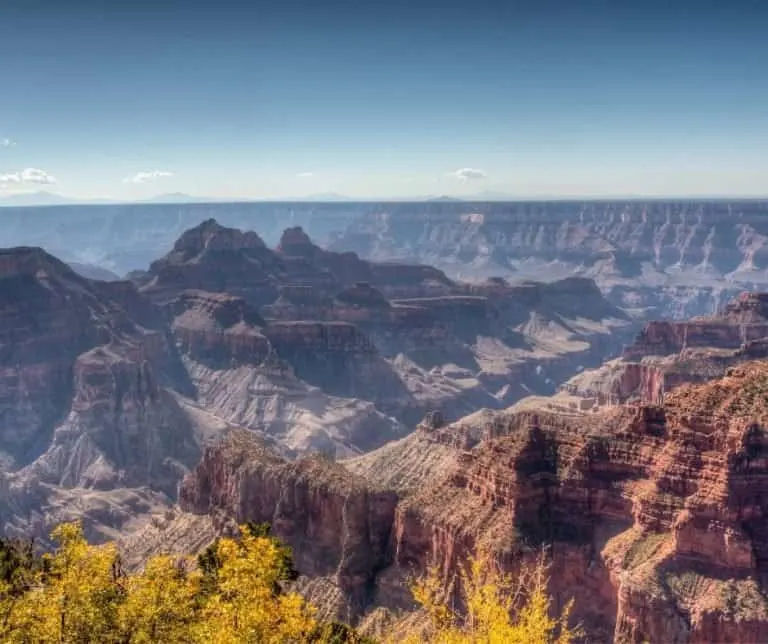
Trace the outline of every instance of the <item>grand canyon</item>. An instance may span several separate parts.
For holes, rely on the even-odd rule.
[[[768,644],[768,2],[596,2],[549,0],[446,2],[313,0],[0,1],[0,644]]]
[[[768,634],[768,294],[761,291],[767,266],[764,202],[482,203],[410,204],[262,204],[5,208],[0,261],[0,517],[5,537],[37,537],[44,548],[52,526],[77,518],[93,541],[117,540],[127,566],[139,567],[151,554],[197,552],[246,521],[266,522],[292,549],[299,578],[294,585],[327,616],[373,633],[415,611],[407,580],[435,565],[446,583],[481,549],[513,572],[544,549],[552,561],[551,592],[556,608],[575,598],[573,614],[590,642],[759,642]]]

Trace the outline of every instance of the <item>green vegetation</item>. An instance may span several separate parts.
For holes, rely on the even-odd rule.
[[[670,536],[665,533],[647,533],[639,535],[626,552],[623,562],[623,568],[630,570],[648,561],[659,549]]]

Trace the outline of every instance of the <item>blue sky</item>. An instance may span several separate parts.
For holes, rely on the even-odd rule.
[[[252,2],[45,0],[3,0],[0,4],[0,189],[5,193],[45,189],[77,197],[142,198],[175,190],[201,196],[275,198],[332,192],[371,197],[502,192],[518,196],[768,194],[768,11],[760,2],[640,2],[634,3],[584,2],[424,2],[306,1]]]

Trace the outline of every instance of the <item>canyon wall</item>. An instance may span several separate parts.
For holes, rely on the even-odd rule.
[[[724,375],[729,367],[748,361],[765,357],[768,346],[768,294],[759,292],[744,292],[728,302],[713,315],[696,317],[690,320],[647,322],[631,344],[625,345],[620,359],[608,362],[597,369],[587,370],[560,386],[560,392],[594,400],[597,405],[612,404],[635,400],[658,404],[665,393],[683,384],[704,382]]]
[[[341,542],[327,554],[330,568],[317,571],[307,562],[298,569],[308,576],[343,570],[342,562],[352,559],[361,565],[356,575],[368,585],[369,606],[405,607],[402,588],[409,575],[436,564],[448,581],[471,554],[483,549],[512,571],[546,545],[552,561],[551,591],[558,607],[575,598],[574,617],[583,623],[591,641],[668,642],[756,642],[768,624],[768,607],[762,586],[768,554],[767,508],[768,454],[767,421],[768,363],[754,362],[735,367],[719,381],[681,387],[666,396],[663,406],[615,406],[596,413],[556,413],[545,410],[481,412],[449,426],[432,417],[414,435],[349,463],[354,474],[342,474],[339,465],[285,462],[241,444],[212,448],[184,484],[180,502],[185,510],[245,519],[273,520],[277,534],[288,538],[300,563],[324,542],[325,516],[337,516],[338,508],[354,501],[354,519],[357,541],[344,529]],[[311,469],[320,493],[305,493],[306,473]],[[287,492],[281,496],[271,491],[276,479]],[[393,468],[420,482],[411,486]],[[360,614],[360,590],[351,591]]]
[[[336,236],[331,248],[354,251],[367,258],[377,260],[422,262],[442,269],[453,278],[471,280],[500,276],[509,279],[543,279],[548,281],[575,274],[593,278],[612,302],[637,312],[643,319],[682,318],[713,313],[741,290],[758,290],[767,283],[764,270],[768,264],[768,230],[765,224],[768,203],[764,201],[584,201],[492,203],[376,204]]]
[[[257,442],[250,433],[234,433],[221,445],[207,449],[193,476],[186,478],[180,489],[179,500],[182,509],[201,514],[209,513],[220,520],[223,528],[230,519],[242,523],[246,521],[269,522],[277,535],[292,547],[296,566],[305,575],[316,577],[330,576],[347,598],[351,608],[358,612],[371,602],[376,571],[389,564],[389,539],[397,497],[392,491],[377,491],[364,480],[323,457],[310,457],[291,462],[282,460]]]
[[[125,524],[135,506],[159,508],[174,501],[176,485],[207,444],[234,430],[248,429],[289,458],[317,451],[342,457],[357,456],[407,434],[427,410],[437,410],[449,421],[481,408],[500,408],[532,392],[551,393],[563,379],[618,352],[637,323],[605,299],[591,278],[571,278],[553,283],[510,284],[500,279],[474,284],[456,282],[434,267],[417,264],[369,262],[350,252],[327,251],[315,245],[301,226],[287,227],[273,249],[255,232],[228,228],[209,218],[181,234],[168,253],[128,280],[91,281],[37,247],[0,251],[0,437],[5,436],[0,464],[10,490],[2,510],[6,527],[45,533],[51,523],[69,516],[83,502],[100,537]]]

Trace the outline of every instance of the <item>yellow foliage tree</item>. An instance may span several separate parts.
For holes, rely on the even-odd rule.
[[[141,574],[127,576],[124,582],[125,595],[119,606],[119,632],[124,641],[134,644],[147,644],[158,642],[172,644],[190,641],[189,633],[195,621],[196,598],[199,587],[199,573],[187,573],[192,562],[187,558],[178,559],[166,556],[158,556],[149,560]]]
[[[464,612],[461,616],[446,604],[451,589],[446,589],[437,568],[430,568],[426,576],[416,581],[411,589],[414,597],[429,619],[426,633],[411,633],[397,639],[405,644],[415,644],[427,640],[439,644],[569,644],[582,635],[581,628],[568,626],[572,603],[568,603],[560,615],[551,617],[552,600],[548,593],[548,578],[546,561],[542,555],[533,566],[527,566],[516,576],[506,574],[487,556],[481,555],[471,560],[460,576],[460,594]]]
[[[94,547],[87,544],[78,524],[63,524],[55,529],[51,536],[60,545],[54,554],[44,556],[42,568],[31,581],[29,590],[20,597],[3,596],[3,613],[7,616],[1,633],[4,643],[35,644],[69,642],[113,642],[116,631],[116,600],[121,591],[117,581],[117,553],[114,545]]]
[[[275,593],[283,568],[284,555],[282,547],[273,539],[253,535],[244,529],[240,540],[222,539],[217,544],[215,553],[218,563],[214,592],[204,604],[195,628],[195,641],[234,644],[243,642],[282,643],[306,641],[316,626],[311,609],[297,593]]]
[[[91,546],[86,542],[79,524],[63,524],[51,533],[58,546],[54,552],[44,556],[38,569],[25,571],[24,586],[16,587],[4,579],[0,583],[0,642],[11,644],[165,644],[307,642],[317,627],[311,609],[298,594],[281,591],[280,583],[286,573],[287,549],[271,537],[252,533],[244,525],[241,539],[221,539],[211,549],[210,554],[216,565],[204,570],[194,569],[191,558],[152,557],[141,572],[129,576],[122,572],[115,545]]]
[[[313,609],[297,594],[283,590],[284,582],[293,576],[290,554],[263,526],[242,526],[240,538],[221,538],[195,562],[189,557],[152,557],[141,572],[124,574],[115,545],[89,546],[78,524],[63,524],[51,534],[58,548],[41,558],[34,558],[29,550],[15,550],[0,540],[0,642],[11,644],[193,644],[287,643],[344,644],[371,642],[343,624],[317,623]],[[413,586],[413,594],[430,619],[427,641],[443,644],[569,644],[580,632],[568,625],[570,604],[559,617],[550,617],[551,601],[547,593],[548,578],[544,559],[515,579],[503,573],[482,556],[472,561],[460,579],[464,611],[461,617],[448,607],[444,585],[435,569]],[[398,638],[399,643],[424,642],[423,634],[414,632]]]

